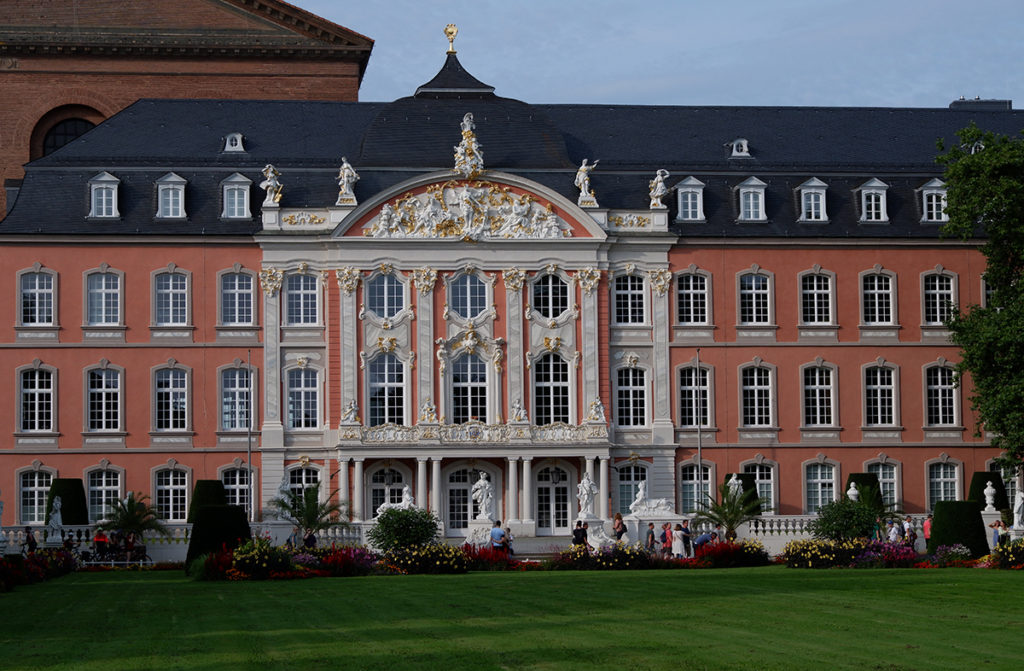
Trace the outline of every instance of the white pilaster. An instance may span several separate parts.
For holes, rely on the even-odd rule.
[[[599,485],[600,509],[597,514],[602,520],[608,520],[609,510],[608,504],[609,500],[609,457],[601,456],[599,463]]]
[[[416,494],[416,503],[421,507],[425,507],[427,492],[427,457],[417,458]]]
[[[263,388],[264,398],[264,418],[260,441],[261,447],[283,447],[284,443],[280,393],[281,389],[280,328],[280,309],[279,290],[270,290],[265,284],[263,293],[264,313],[264,384]],[[277,483],[272,483],[275,489]]]
[[[514,518],[508,521],[511,523],[519,523],[518,477],[518,457],[508,457],[508,473],[507,496],[507,504],[506,509]]]
[[[520,519],[525,523],[535,523],[532,515],[533,509],[532,488],[532,457],[525,457],[523,460],[522,473],[523,471],[523,495],[520,507],[521,511]]]
[[[654,402],[653,411],[652,442],[656,445],[665,445],[674,443],[674,428],[671,411],[671,383],[669,351],[669,336],[671,327],[670,308],[671,291],[663,286],[660,294],[658,287],[652,287],[653,349],[652,353],[653,373],[652,378]],[[667,286],[672,286],[670,281]]]
[[[431,458],[431,465],[430,502],[430,510],[436,514],[440,515],[441,481],[441,458]]]
[[[339,467],[339,498],[348,503],[348,516],[351,517],[353,513],[350,487],[349,460],[348,456],[338,459]]]
[[[363,512],[364,488],[364,461],[361,457],[354,460],[354,472],[353,476],[354,480],[352,511],[353,521],[364,521]]]

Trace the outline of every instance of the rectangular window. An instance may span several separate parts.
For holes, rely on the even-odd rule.
[[[763,193],[760,191],[753,191],[749,190],[741,192],[741,219],[746,220],[760,220],[764,218],[763,213]]]
[[[936,366],[926,370],[927,402],[927,425],[932,426],[956,426],[954,373],[951,368]]]
[[[827,275],[815,274],[801,276],[801,319],[804,324],[828,324],[832,323],[831,308],[831,277]]]
[[[28,326],[50,326],[54,324],[54,302],[53,275],[46,273],[26,273],[21,276],[21,324]]]
[[[709,300],[707,288],[708,281],[706,276],[695,274],[683,274],[678,277],[677,304],[677,316],[679,324],[697,324],[702,325],[708,323],[708,306]]]
[[[957,500],[957,466],[952,463],[933,463],[928,466],[928,510],[932,511],[938,501],[952,501]]]
[[[742,369],[742,406],[743,426],[771,426],[771,374],[768,368],[755,366]]]
[[[228,505],[234,505],[247,508],[249,500],[249,470],[242,468],[224,470],[222,477],[222,482],[225,488],[226,496]]]
[[[701,426],[709,426],[709,387],[708,370],[704,368],[687,367],[680,369],[680,427],[698,427],[698,417]]]
[[[488,419],[487,410],[487,374],[485,362],[479,357],[475,355],[463,355],[454,362],[452,368],[453,423],[460,424],[469,421],[479,421],[487,423]]]
[[[376,426],[389,423],[404,424],[404,365],[395,355],[387,354],[376,358],[369,366],[369,374],[368,378],[370,399],[369,410],[369,426]]]
[[[679,218],[684,220],[693,221],[698,221],[702,219],[701,207],[700,205],[701,193],[698,191],[680,191],[679,196]]]
[[[221,391],[222,395],[221,412],[221,429],[225,431],[239,431],[248,429],[250,425],[250,404],[251,392],[250,371],[243,368],[233,368],[222,371],[222,380]]]
[[[229,273],[221,276],[221,325],[254,325],[253,296],[253,276],[243,273]]]
[[[310,369],[293,369],[288,372],[287,380],[288,384],[287,407],[288,429],[314,429],[319,428],[318,412],[319,402],[319,388],[317,371]]]
[[[187,416],[187,376],[185,371],[180,369],[162,369],[156,372],[155,387],[155,430],[160,431],[182,431],[188,429]]]
[[[832,370],[825,367],[810,367],[804,369],[804,426],[833,426],[832,389]]]
[[[863,318],[865,325],[883,324],[888,325],[894,323],[893,312],[892,287],[892,280],[889,276],[880,274],[863,275],[862,284]]]
[[[894,411],[895,395],[894,372],[891,368],[872,367],[865,370],[865,421],[868,426],[890,426],[895,424]]]
[[[683,466],[680,475],[680,503],[682,508],[681,513],[691,513],[706,505],[712,495],[712,485],[709,467],[703,466],[700,470],[694,465]]]
[[[543,425],[560,422],[568,423],[570,418],[569,407],[569,372],[567,362],[553,354],[548,354],[537,361],[534,367],[535,383],[534,387],[535,405],[535,421],[537,425]]]
[[[46,500],[50,488],[52,476],[49,472],[39,471],[21,473],[20,484],[21,524],[43,524],[46,519]]]
[[[89,371],[87,384],[88,404],[88,422],[87,427],[89,431],[120,431],[120,376],[118,371],[110,369],[98,369]]]
[[[631,512],[629,506],[635,499],[640,482],[646,481],[647,472],[644,467],[634,465],[616,466],[618,477],[618,512],[624,515],[629,515]]]
[[[186,275],[179,273],[162,273],[155,277],[156,304],[155,325],[160,326],[171,326],[186,325],[188,321],[187,300],[188,296],[187,289],[188,279]]]
[[[115,203],[116,199],[116,187],[112,186],[92,186],[92,206],[91,217],[113,217],[117,216]]]
[[[806,467],[806,506],[808,515],[817,513],[821,506],[834,500],[834,471],[833,466],[826,464],[811,464]]]
[[[866,192],[862,193],[863,213],[863,219],[866,221],[872,221],[877,222],[885,220],[884,209],[884,194],[880,192]]]
[[[120,276],[114,273],[95,273],[88,276],[87,285],[87,324],[92,325],[120,325]]]
[[[769,278],[764,275],[747,274],[740,277],[740,323],[744,325],[761,324],[770,324],[769,297]]]
[[[931,274],[924,277],[924,320],[926,325],[942,325],[949,319],[954,301],[953,286],[953,279],[950,275]]]
[[[155,500],[155,507],[158,515],[162,521],[174,523],[179,522],[185,522],[187,517],[187,474],[183,471],[171,470],[160,470],[156,475]]]
[[[646,422],[646,377],[644,369],[634,368],[622,368],[617,371],[616,404],[616,418],[618,426],[644,426]]]
[[[41,369],[24,370],[21,375],[21,423],[20,430],[24,432],[54,432],[54,396],[53,375],[52,371]]]
[[[924,193],[924,220],[930,222],[943,222],[948,220],[945,210],[946,204],[946,196],[945,192],[937,192],[932,191]]]
[[[314,325],[318,323],[318,316],[317,303],[318,295],[317,278],[311,275],[303,274],[296,274],[287,276],[286,285],[286,324],[291,325]]]
[[[224,214],[225,218],[245,218],[249,217],[248,204],[248,186],[229,186],[224,188]]]
[[[772,466],[764,464],[748,464],[744,467],[743,472],[749,474],[753,474],[755,478],[755,484],[758,496],[761,500],[762,512],[766,512],[773,504],[774,500],[774,470]]]
[[[878,478],[880,486],[883,504],[887,505],[895,505],[896,501],[896,467],[892,464],[873,463],[868,465],[867,472],[875,474]]]
[[[642,277],[631,275],[615,277],[614,286],[615,323],[620,324],[645,324],[644,293],[644,282]]]
[[[90,523],[95,523],[105,519],[114,502],[120,498],[120,472],[112,470],[90,471],[88,479],[88,497],[89,517]]]
[[[802,214],[802,219],[808,221],[825,221],[824,198],[824,194],[818,191],[811,191],[805,190],[801,192]]]
[[[183,188],[176,186],[163,186],[159,188],[159,217],[164,218],[180,218],[184,216],[182,208],[183,194]]]

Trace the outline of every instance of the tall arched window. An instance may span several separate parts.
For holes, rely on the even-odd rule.
[[[479,356],[468,354],[457,358],[452,365],[452,420],[456,425],[472,420],[478,420],[487,424],[487,375],[486,364]]]
[[[404,367],[401,361],[392,354],[385,354],[375,359],[369,366],[369,426],[376,426],[387,423],[404,424],[404,394],[405,388]]]
[[[537,425],[544,425],[559,422],[569,423],[569,367],[566,361],[554,354],[546,354],[534,364],[534,372],[535,420]]]

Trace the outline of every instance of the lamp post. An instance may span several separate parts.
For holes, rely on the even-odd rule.
[[[695,376],[695,390],[693,395],[695,408],[694,409],[694,415],[697,427],[697,488],[701,497],[696,500],[703,502],[703,498],[706,494],[704,486],[704,478],[702,462],[702,420],[700,398],[701,380],[700,355],[700,347],[695,348],[695,359],[696,363]]]
[[[253,411],[255,394],[254,393],[254,377],[252,373],[251,360],[251,348],[247,352],[247,373],[249,378],[248,391],[249,395],[248,404],[247,431],[247,484],[249,496],[247,502],[248,511],[247,512],[250,524],[255,522],[254,497],[254,483],[252,463],[252,426],[254,419],[254,415]]]

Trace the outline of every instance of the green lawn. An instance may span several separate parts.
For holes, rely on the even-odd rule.
[[[973,569],[917,570],[793,570],[778,566],[756,569],[608,572],[477,573],[459,576],[403,576],[236,583],[188,581],[178,572],[78,574],[0,595],[0,669],[137,670],[332,669],[567,669],[1017,669],[1024,655],[1020,634],[1024,619],[1020,573]]]

